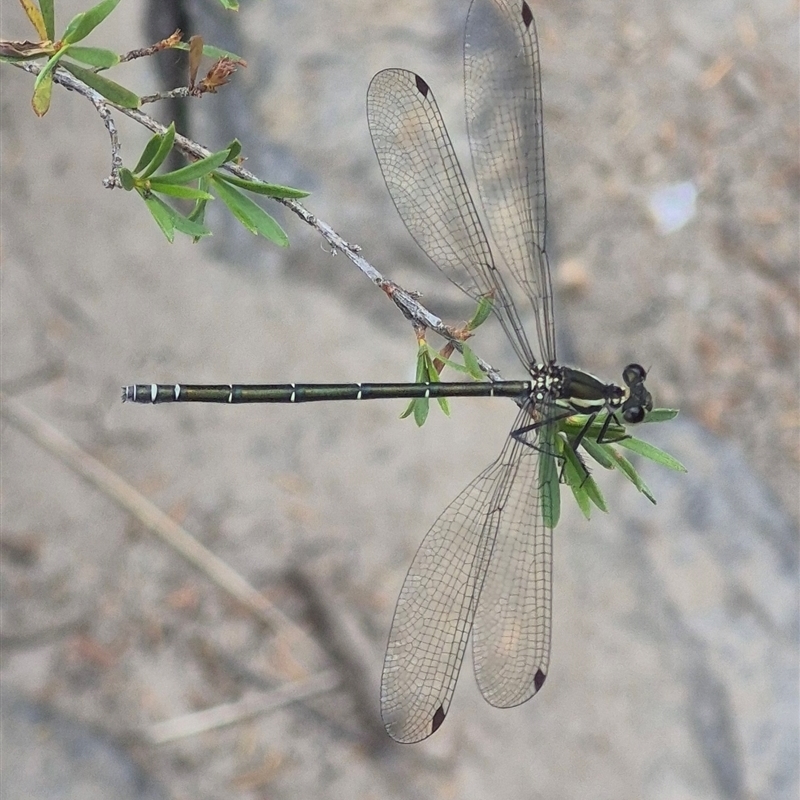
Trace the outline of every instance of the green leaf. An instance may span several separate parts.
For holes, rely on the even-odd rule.
[[[309,196],[310,192],[280,185],[256,181],[245,180],[225,172],[219,172],[216,177],[233,185],[254,193],[272,197],[297,199]]]
[[[573,496],[582,513],[588,521],[591,517],[591,502],[587,494],[582,487],[578,486],[570,485]]]
[[[167,183],[180,184],[191,182],[209,174],[227,160],[227,149],[212,154],[181,168],[158,176],[159,181],[163,184]],[[174,127],[172,124],[171,127],[174,136]]]
[[[573,438],[582,433],[591,415],[581,414],[574,414],[559,422],[560,428]],[[591,425],[585,430],[584,438],[590,438],[596,441],[602,431],[608,416],[605,412],[597,415]],[[606,430],[605,437],[613,442],[617,441],[628,436],[626,428],[619,424],[612,422]]]
[[[146,154],[152,154],[149,161],[141,168],[137,165],[137,171],[139,179],[147,179],[157,170],[166,159],[174,144],[175,130],[174,122],[169,126],[164,134],[156,134],[148,143],[139,161],[140,165],[144,160]]]
[[[146,166],[152,162],[164,138],[161,134],[155,133],[150,139],[144,149],[136,165],[132,172],[138,174],[144,170]]]
[[[644,495],[655,505],[656,501],[651,491],[635,469],[629,460],[612,448],[612,454],[623,475],[634,484],[640,493]]]
[[[560,486],[558,470],[556,463],[555,456],[553,455],[555,444],[551,436],[547,437],[543,436],[541,442],[543,449],[539,457],[539,476],[540,494],[539,501],[541,505],[543,522],[546,526],[552,529],[557,526],[560,516]],[[549,442],[544,440],[550,438]]]
[[[230,162],[235,162],[238,158],[242,151],[242,144],[238,139],[234,139],[228,146],[229,155],[227,161]]]
[[[421,382],[439,383],[441,380],[440,375],[434,363],[434,358],[439,358],[438,354],[434,354],[431,348],[426,344],[425,350],[423,351],[422,362],[424,367],[423,372],[423,377]]]
[[[238,11],[239,7],[238,0],[219,0],[222,6],[227,9],[233,11]]]
[[[127,191],[133,190],[136,182],[133,173],[129,169],[122,167],[119,172],[119,177],[122,187]]]
[[[34,112],[38,117],[42,117],[48,111],[51,101],[53,82],[52,69],[46,73],[43,71],[39,73],[35,82],[32,97],[32,105]]]
[[[174,241],[174,214],[172,209],[155,195],[146,195],[142,194],[145,204],[158,225],[170,243]]]
[[[176,230],[187,235],[192,236],[195,242],[202,237],[212,235],[210,230],[204,226],[193,221],[187,217],[175,211],[175,216],[174,225]]]
[[[175,230],[191,236],[199,236],[210,235],[210,231],[185,217],[175,210],[154,194],[141,194],[148,208],[167,239],[173,243]]]
[[[427,366],[426,361],[428,345],[422,341],[419,346],[416,360],[415,383],[423,383],[427,378]],[[404,412],[401,414],[400,419],[404,419],[414,413],[416,421],[416,416],[415,407],[418,400],[412,399],[407,406]]]
[[[612,446],[607,444],[599,444],[589,436],[585,436],[581,442],[581,445],[591,457],[606,469],[613,470],[615,466],[615,462],[611,453],[613,450]]]
[[[207,192],[188,186],[161,183],[158,178],[152,178],[149,182],[149,187],[151,191],[183,199],[202,200],[209,200],[213,199],[213,195]]]
[[[65,44],[71,44],[86,38],[116,7],[121,0],[100,0],[102,1],[90,9],[75,16],[68,25],[62,38]]]
[[[70,45],[68,48],[68,52],[71,58],[94,67],[103,68],[109,68],[119,63],[119,56],[110,50],[99,48]]]
[[[211,178],[214,190],[236,218],[251,232],[258,234],[280,246],[288,247],[288,238],[276,221],[253,201],[244,195],[237,189],[218,179],[216,175],[212,175]]]
[[[126,88],[95,72],[85,69],[64,59],[62,65],[75,76],[114,104],[122,108],[138,108],[140,104],[140,97]]]
[[[582,489],[587,495],[591,501],[597,508],[606,513],[608,512],[608,507],[604,497],[597,483],[592,475],[588,475],[582,487]]]
[[[649,443],[633,437],[630,437],[619,442],[619,446],[623,447],[666,467],[675,471],[682,472],[687,472],[686,468],[676,459],[664,451]]]
[[[587,520],[590,516],[584,508],[584,504],[592,503],[606,513],[608,509],[606,502],[595,480],[568,440],[562,439],[561,453],[565,460],[564,472],[566,481],[570,486]]]
[[[668,421],[675,418],[679,413],[679,409],[671,409],[662,408],[658,409],[654,409],[647,413],[643,422],[643,423]]]
[[[429,411],[429,399],[424,397],[422,398],[417,398],[413,401],[413,411],[414,419],[418,427],[422,427],[427,419]]]
[[[50,57],[37,76],[34,83],[32,103],[34,111],[40,117],[44,115],[49,108],[52,91],[52,86],[53,80],[52,73],[64,52],[64,47]]]
[[[471,349],[466,343],[462,343],[462,356],[464,360],[464,365],[468,374],[477,380],[482,381],[485,379],[485,373],[481,370],[480,365],[475,355]]]
[[[476,312],[473,317],[466,325],[468,330],[474,330],[485,322],[492,312],[494,305],[494,298],[491,296],[484,296],[480,298]]]
[[[54,4],[54,0],[39,0],[39,4],[44,22],[46,31],[46,38],[53,40],[55,39],[55,25]]]
[[[205,212],[208,201],[201,199],[195,203],[194,209],[187,215],[188,219],[201,225],[204,223]],[[209,176],[204,176],[198,180],[198,188],[202,191],[208,191],[210,184]],[[194,237],[194,243],[197,243],[200,237]]]

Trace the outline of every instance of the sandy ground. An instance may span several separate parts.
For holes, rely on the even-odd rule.
[[[797,540],[800,439],[798,402],[798,35],[796,3],[534,3],[542,46],[551,242],[561,357],[612,379],[634,358],[652,369],[649,381],[660,405],[681,407],[681,419],[647,436],[687,464],[688,477],[641,467],[660,503],[654,508],[615,475],[599,476],[612,511],[587,523],[571,508],[556,533],[553,658],[546,687],[532,703],[504,712],[484,705],[466,668],[445,726],[423,746],[397,747],[376,727],[380,663],[395,599],[416,546],[441,509],[499,450],[514,412],[503,401],[454,401],[452,420],[435,414],[422,430],[398,418],[402,402],[251,408],[122,406],[118,386],[135,381],[251,382],[405,380],[413,374],[416,340],[400,313],[340,255],[332,257],[317,235],[293,217],[280,216],[293,245],[282,253],[219,219],[213,243],[168,245],[134,197],[101,189],[109,164],[106,133],[87,101],[56,89],[51,113],[37,121],[29,111],[30,76],[2,66],[2,297],[2,388],[135,487],[257,587],[298,626],[271,633],[113,503],[3,418],[0,573],[3,797],[278,797],[795,798],[798,792]],[[362,105],[370,76],[385,65],[415,69],[433,86],[462,154],[464,145],[460,53],[466,3],[248,3],[231,24],[210,0],[190,6],[196,31],[248,58],[233,90],[189,105],[191,135],[213,147],[238,135],[259,175],[314,191],[305,205],[450,323],[469,317],[472,308],[416,250],[393,211],[370,146]],[[153,724],[262,693],[320,671],[331,671],[340,688],[235,725],[156,746],[145,739]],[[689,181],[698,192],[695,216],[673,233],[661,233],[649,209],[655,191]],[[92,40],[122,51],[146,44],[144,2],[127,2]],[[487,322],[474,347],[509,377],[520,376],[495,325]],[[119,116],[125,158],[134,162],[147,135]],[[155,73],[135,64],[119,74],[144,94],[159,87]],[[3,0],[3,36],[28,36],[15,3]],[[345,628],[347,661],[336,649],[337,625]],[[312,587],[291,577],[298,566],[311,575]]]

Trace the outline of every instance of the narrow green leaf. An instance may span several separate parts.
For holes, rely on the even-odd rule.
[[[238,0],[219,0],[222,6],[228,10],[234,11],[238,11],[239,7]]]
[[[581,486],[570,485],[573,496],[582,513],[587,520],[590,520],[591,516],[591,503],[588,495]]]
[[[34,84],[34,94],[36,91],[39,83],[45,81],[52,72],[64,53],[64,48],[61,48],[49,58],[36,77]]]
[[[234,139],[228,146],[229,155],[227,161],[230,162],[235,162],[238,158],[242,151],[242,144],[238,139]]]
[[[147,179],[158,169],[165,160],[173,147],[175,134],[174,122],[169,126],[164,134],[157,135],[157,139],[155,150],[149,162],[138,174],[139,179]],[[156,139],[155,135],[144,150],[151,150],[151,143]],[[140,161],[144,158],[144,153]]]
[[[561,452],[565,460],[564,473],[565,479],[572,489],[576,499],[583,509],[582,503],[590,501],[602,511],[607,512],[607,504],[596,482],[579,456],[575,451],[570,442],[562,438]],[[588,520],[589,515],[583,511]]]
[[[161,183],[181,184],[191,182],[211,173],[218,167],[227,160],[228,149],[219,151],[176,170],[159,175],[158,178]],[[174,136],[174,126],[170,126],[173,130],[173,138]]]
[[[469,374],[467,368],[463,365],[449,359],[428,345],[426,344],[431,359],[441,362],[444,365],[460,373]],[[435,380],[440,380],[440,376],[437,371]],[[427,378],[423,378],[425,381]]]
[[[583,490],[591,501],[597,508],[606,513],[608,512],[608,507],[604,497],[598,485],[592,475],[588,475],[582,487]]]
[[[603,444],[599,444],[589,436],[585,436],[581,442],[581,445],[591,457],[606,469],[613,470],[615,466],[615,461],[609,452],[613,448],[609,445]]]
[[[175,211],[174,225],[176,230],[187,235],[192,236],[195,242],[202,237],[212,235],[210,230],[204,226],[193,221],[187,217]]]
[[[151,191],[183,199],[202,200],[209,200],[213,199],[213,195],[207,192],[189,186],[168,184],[161,183],[156,177],[149,180],[149,187]]]
[[[649,443],[633,437],[630,437],[619,442],[619,446],[623,447],[666,467],[675,471],[682,472],[687,472],[686,468],[676,459],[661,449]]]
[[[32,105],[34,112],[38,117],[42,117],[48,111],[51,101],[53,82],[52,70],[46,73],[41,72],[37,77],[34,87],[32,98]]]
[[[480,298],[477,309],[473,317],[467,324],[468,330],[474,330],[485,322],[492,312],[494,305],[494,300],[493,296],[484,296]]]
[[[424,375],[422,382],[438,383],[441,382],[440,375],[433,361],[431,348],[427,344],[423,355]],[[437,353],[434,357],[438,357]]]
[[[85,83],[114,104],[122,108],[138,108],[140,104],[140,97],[126,88],[95,72],[86,69],[64,59],[62,65],[76,77]]]
[[[654,422],[652,423],[668,421],[675,418],[679,413],[679,409],[658,408],[660,409],[654,409],[647,413],[643,422],[647,423]]]
[[[413,413],[415,421],[418,427],[422,427],[427,419],[429,411],[429,399],[424,397],[422,398],[417,398],[413,401],[414,407]]]
[[[102,1],[90,9],[75,16],[68,25],[62,38],[65,43],[71,44],[86,38],[116,7],[121,0],[100,0]]]
[[[132,173],[139,174],[152,162],[164,138],[161,134],[155,133],[150,139],[144,149]]]
[[[86,13],[87,12],[83,11],[74,16],[70,21],[67,26],[62,37],[62,41],[68,44],[74,41],[78,41],[80,39],[74,37],[78,28],[81,26]]]
[[[289,242],[285,233],[274,219],[249,198],[244,195],[237,189],[223,181],[217,179],[216,175],[212,175],[213,189],[235,217],[250,231],[261,235],[280,246],[287,247]]]
[[[573,438],[583,432],[586,424],[589,419],[589,415],[581,414],[574,414],[559,422],[560,428]],[[604,413],[598,415],[589,427],[585,432],[585,438],[590,438],[596,441],[600,434],[605,424],[608,415]],[[606,430],[605,437],[613,442],[618,441],[628,435],[625,427],[612,422]]]
[[[571,486],[580,488],[586,477],[586,471],[583,465],[578,458],[570,443],[560,434],[557,440],[559,453],[563,460],[563,474],[564,482]]]
[[[446,416],[450,417],[450,410],[448,400],[446,397],[440,397],[436,399],[442,411]]]
[[[174,240],[174,211],[155,195],[146,195],[142,194],[145,204],[161,230],[171,244]]]
[[[310,192],[280,185],[256,181],[245,180],[226,172],[218,172],[216,177],[233,185],[254,193],[272,197],[297,199],[309,196]],[[232,160],[229,156],[228,161]]]
[[[201,225],[204,224],[205,211],[207,206],[208,201],[200,199],[196,202],[194,207],[191,212],[187,216],[188,219]],[[202,191],[208,191],[211,183],[207,175],[198,180],[198,188]],[[194,243],[197,243],[200,237],[194,237]]]
[[[554,442],[546,443],[544,435],[542,441],[543,452],[539,455],[539,474],[540,494],[539,501],[541,505],[543,522],[546,526],[552,529],[556,527],[560,517],[560,486],[558,470],[553,452],[549,449],[554,446]]]
[[[427,343],[421,342],[418,348],[415,371],[415,383],[424,383],[427,378],[427,368],[426,359],[428,347]],[[414,413],[415,409],[416,400],[412,399],[407,406],[404,412],[401,414],[400,419],[404,419]]]
[[[169,241],[173,242],[175,230],[191,236],[200,236],[211,235],[209,231],[203,226],[188,219],[166,203],[155,194],[140,192],[148,208]]]
[[[44,38],[51,40],[55,40],[55,25],[54,4],[54,0],[39,0],[39,4],[44,22],[46,31],[46,35]]]
[[[70,45],[68,48],[68,52],[71,58],[94,67],[103,68],[109,68],[119,63],[119,56],[110,50],[99,48]]]
[[[468,374],[477,380],[482,381],[487,377],[481,369],[478,361],[474,353],[466,343],[462,343],[462,356],[464,360],[464,365]]]
[[[612,448],[611,451],[618,466],[623,475],[646,497],[655,505],[656,501],[654,496],[649,488],[629,460]]]
[[[135,183],[135,178],[132,172],[129,169],[122,167],[119,172],[119,178],[123,188],[127,191],[133,190]]]

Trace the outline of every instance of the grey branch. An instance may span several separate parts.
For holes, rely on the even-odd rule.
[[[281,203],[319,233],[336,252],[340,251],[374,284],[383,290],[411,323],[429,329],[453,344],[460,351],[464,335],[462,331],[446,324],[423,305],[415,295],[382,275],[376,268],[360,255],[361,248],[344,240],[326,223],[310,212],[297,200],[282,198],[272,198],[277,202]],[[100,112],[112,139],[112,176],[104,181],[104,186],[119,185],[116,175],[121,164],[116,130],[109,114],[104,117],[101,108],[112,107],[155,133],[163,135],[168,128],[140,110],[120,107],[107,100],[66,70],[58,67],[53,72],[54,82],[87,97]],[[174,142],[179,152],[197,159],[208,157],[212,151],[176,132]],[[263,182],[258,177],[240,165],[226,162],[222,167],[232,174],[245,180]],[[501,374],[488,363],[476,356],[480,367],[492,381],[502,380]],[[14,65],[37,76],[42,67],[32,61]]]

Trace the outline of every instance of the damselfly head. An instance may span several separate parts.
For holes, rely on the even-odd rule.
[[[652,397],[643,384],[647,373],[641,365],[633,363],[625,367],[623,371],[623,379],[628,388],[627,397],[622,406],[622,416],[626,423],[635,424],[643,421],[647,412],[651,411],[653,406]]]

